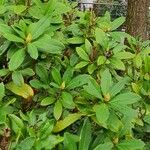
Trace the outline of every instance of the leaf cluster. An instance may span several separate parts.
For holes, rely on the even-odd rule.
[[[91,11],[80,12],[77,8],[77,4],[59,0],[49,0],[45,1],[37,0],[22,0],[10,1],[0,0],[0,87],[0,146],[12,150],[51,150],[55,149],[62,150],[149,150],[150,148],[149,135],[150,129],[150,41],[145,41],[132,37],[124,32],[116,30],[124,23],[126,18],[122,17],[112,20],[108,11],[103,17],[98,17]]]

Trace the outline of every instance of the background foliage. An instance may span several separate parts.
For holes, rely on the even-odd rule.
[[[49,0],[43,1],[38,0],[28,1],[21,0],[11,1],[2,0],[0,4],[0,67],[0,145],[1,149],[20,150],[48,150],[52,149],[65,150],[113,150],[137,150],[150,149],[149,137],[150,135],[150,54],[150,42],[134,38],[124,32],[116,31],[124,22],[126,18],[122,17],[112,20],[108,12],[102,17],[96,17],[93,12],[82,12],[78,10],[76,2],[71,4],[66,1]],[[128,44],[124,44],[125,38]]]

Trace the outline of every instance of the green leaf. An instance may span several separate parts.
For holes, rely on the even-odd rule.
[[[111,108],[116,111],[117,111],[124,115],[125,117],[134,119],[138,117],[137,115],[137,111],[128,106],[123,104],[122,106],[120,103],[111,103],[111,100],[110,102],[110,106],[109,104],[110,108]]]
[[[76,113],[72,114],[70,114],[65,118],[64,119],[57,122],[54,128],[53,132],[57,133],[58,132],[62,131],[63,130],[75,122],[79,119],[81,118],[82,114]]]
[[[47,97],[43,99],[42,98],[41,105],[41,106],[45,106],[53,104],[55,102],[55,98],[51,97]]]
[[[11,33],[9,33],[5,32],[4,34],[3,32],[3,36],[9,41],[21,43],[24,43],[24,40],[21,38]]]
[[[23,76],[31,76],[35,75],[34,71],[32,70],[34,69],[28,68],[21,70],[20,71]]]
[[[31,58],[36,59],[38,58],[38,52],[37,47],[33,44],[29,43],[28,46],[27,52],[28,50],[28,52],[31,57]]]
[[[85,46],[86,52],[90,55],[92,51],[92,45],[87,38],[85,41]]]
[[[96,117],[98,121],[100,124],[101,125],[106,128],[107,128],[107,123],[110,113],[107,105],[103,103],[99,105],[95,105],[94,108],[95,113],[96,111]]]
[[[4,5],[5,4],[5,0],[1,0],[0,3],[0,5]]]
[[[12,29],[13,28],[5,24],[1,23],[0,24],[0,34],[1,34],[9,41],[17,42],[22,43],[24,43],[24,39],[20,37],[18,37],[18,36],[14,34],[14,30]],[[10,43],[8,42],[6,42],[6,47],[7,45],[7,43]]]
[[[62,114],[62,105],[60,101],[59,100],[55,103],[54,108],[54,116],[56,120],[59,120]]]
[[[90,145],[91,139],[92,139],[91,136],[92,133],[91,128],[91,124],[89,120],[90,119],[86,119],[84,122],[83,126],[82,127],[80,135],[79,150],[88,150]]]
[[[97,66],[95,64],[91,64],[89,65],[88,66],[88,73],[91,74],[97,69]]]
[[[16,150],[31,150],[33,148],[35,140],[36,140],[35,137],[29,137],[25,138],[22,142],[21,140],[21,143],[18,144],[16,148]]]
[[[119,59],[114,57],[110,59],[110,63],[114,69],[119,70],[123,70],[124,71],[125,70],[125,66],[124,63]]]
[[[40,139],[44,139],[49,137],[51,134],[54,127],[54,120],[52,120],[46,119],[48,120],[44,121],[40,127],[39,134]]]
[[[129,78],[124,78],[122,79],[117,83],[112,86],[109,92],[111,97],[113,97],[117,94],[124,88],[125,84],[129,82]]]
[[[24,83],[24,79],[20,71],[14,71],[12,74],[12,79],[15,84],[19,86],[22,86]]]
[[[7,123],[6,122],[7,116],[6,118],[7,114],[6,109],[5,107],[1,107],[0,110],[0,115],[1,113],[0,118],[0,125]],[[1,98],[0,100],[1,102]]]
[[[127,46],[120,43],[118,44],[114,47],[112,51],[113,51],[114,55],[122,51],[123,51],[128,48]]]
[[[110,142],[107,142],[103,144],[99,144],[96,148],[93,149],[96,150],[112,150],[113,146],[114,145]]]
[[[45,83],[48,83],[49,79],[48,72],[44,66],[45,65],[39,64],[37,65],[36,66],[36,74],[41,78],[39,79]]]
[[[65,46],[59,41],[55,39],[50,39],[50,38],[46,36],[42,38],[40,38],[36,41],[34,43],[35,46],[39,48],[38,50],[45,53],[60,54],[61,54],[62,50],[65,49]]]
[[[133,54],[129,52],[120,52],[116,53],[113,57],[115,57],[119,59],[131,59],[135,57],[135,54]]]
[[[16,14],[20,14],[24,11],[25,11],[27,7],[23,5],[11,5],[13,6],[9,6],[9,10],[10,9]]]
[[[40,80],[35,79],[30,81],[31,86],[37,89],[42,89],[40,88],[49,89],[50,86],[39,81]]]
[[[5,13],[7,10],[7,8],[3,5],[4,6],[0,5],[0,13],[1,15]],[[1,4],[1,0],[0,2]],[[4,0],[2,0],[2,1],[3,1]]]
[[[47,30],[50,25],[50,20],[49,16],[45,16],[38,21],[38,22],[30,24],[28,33],[31,33],[32,37],[32,40],[36,39],[40,36]]]
[[[142,58],[140,54],[137,54],[134,59],[134,64],[136,68],[141,68],[142,66]]]
[[[77,150],[77,146],[76,142],[80,141],[79,140],[79,137],[75,135],[71,134],[67,132],[65,132],[64,137],[64,148],[67,150]]]
[[[9,69],[0,69],[0,77],[6,76],[9,72]]]
[[[3,42],[3,44],[1,44],[0,49],[0,56],[5,53],[8,49],[8,47],[9,47],[11,42],[6,40],[6,41]]]
[[[47,2],[47,5],[46,5],[47,7],[45,7],[45,13],[44,14],[52,14],[54,10],[56,11],[56,8],[58,7],[58,4],[56,0],[52,0]],[[59,7],[59,9],[62,9]],[[57,6],[57,7],[56,6]],[[61,11],[61,10],[60,10]]]
[[[86,86],[84,86],[84,90],[88,93],[95,97],[99,99],[102,99],[101,91],[100,87],[97,82],[93,79],[91,79],[88,83],[88,85]]]
[[[127,92],[127,93],[120,94],[113,98],[110,103],[113,104],[111,103],[116,103],[122,105],[124,105],[133,104],[137,102],[142,98],[140,96],[136,94],[131,92]]]
[[[95,33],[96,38],[96,42],[100,44],[103,48],[103,49],[107,49],[108,45],[109,39],[106,34],[102,29],[96,28]]]
[[[133,139],[129,140],[125,140],[120,142],[117,146],[118,149],[121,150],[135,150],[140,149],[138,150],[143,150],[144,146],[145,145],[143,141],[136,139]]]
[[[71,11],[71,7],[65,4],[66,3],[57,2],[59,3],[54,2],[58,5],[56,5],[57,7],[55,9],[55,13],[58,14],[63,14]]]
[[[11,27],[6,24],[5,24],[1,22],[0,23],[0,33],[2,36],[5,32],[6,33],[12,34],[13,31]]]
[[[150,114],[149,114],[144,117],[144,121],[149,124],[150,124]]]
[[[89,57],[85,51],[80,47],[78,47],[77,46],[76,51],[80,58],[81,58],[86,61],[89,61]]]
[[[82,37],[75,37],[67,39],[67,42],[70,44],[80,44],[84,43],[84,38]]]
[[[24,129],[24,127],[25,127],[23,122],[20,118],[13,114],[10,114],[8,115],[12,122],[14,122],[20,129]]]
[[[83,74],[81,75],[79,75],[72,79],[69,83],[66,88],[68,89],[72,89],[85,85],[87,82],[88,84],[89,79],[89,75]]]
[[[80,69],[88,65],[90,63],[86,61],[82,61],[76,65],[75,68],[76,69]]]
[[[24,60],[25,56],[25,50],[23,49],[16,51],[11,58],[8,64],[10,72],[11,71],[13,71],[20,67]]]
[[[101,73],[101,89],[103,93],[103,95],[107,95],[111,86],[112,86],[113,82],[112,81],[112,77],[108,69],[107,69]]]
[[[99,56],[97,60],[97,64],[98,66],[104,64],[106,61],[107,60],[105,56]]]
[[[52,76],[55,82],[59,85],[61,85],[62,81],[60,71],[58,69],[54,68],[53,68],[51,72],[52,74]]]
[[[123,124],[120,119],[119,120],[114,111],[111,111],[109,116],[108,123],[108,127],[111,131],[116,132],[118,132],[123,126]]]
[[[73,97],[70,93],[66,92],[62,92],[62,103],[65,108],[71,109],[75,108],[75,103],[73,101]]]
[[[72,67],[68,67],[64,73],[63,76],[63,81],[66,83],[64,84],[68,84],[72,78],[73,76],[73,68]]]
[[[4,84],[2,83],[0,83],[0,102],[5,95],[5,91]]]
[[[115,30],[122,25],[125,21],[125,17],[120,17],[116,19],[111,23],[111,30]]]

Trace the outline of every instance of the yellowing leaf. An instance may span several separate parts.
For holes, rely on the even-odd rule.
[[[6,84],[6,88],[15,94],[20,96],[26,99],[28,99],[34,95],[34,91],[33,90],[29,85],[25,84],[21,85],[23,86],[18,86],[13,82],[9,82],[11,83]]]
[[[26,38],[26,43],[30,43],[32,40],[32,35],[33,34],[29,33]]]

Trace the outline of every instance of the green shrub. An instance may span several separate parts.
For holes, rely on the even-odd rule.
[[[8,2],[2,0],[0,3],[0,63],[0,148],[15,150],[48,150],[52,149],[65,150],[137,150],[150,149],[150,82],[150,42],[137,39],[123,32],[115,30],[125,22],[124,16],[115,20],[111,20],[110,15],[107,11],[103,17],[96,17],[93,12],[82,12],[78,11],[76,3],[69,4],[67,1],[62,2],[57,0],[39,1],[41,0]],[[128,44],[124,44],[125,38]]]

